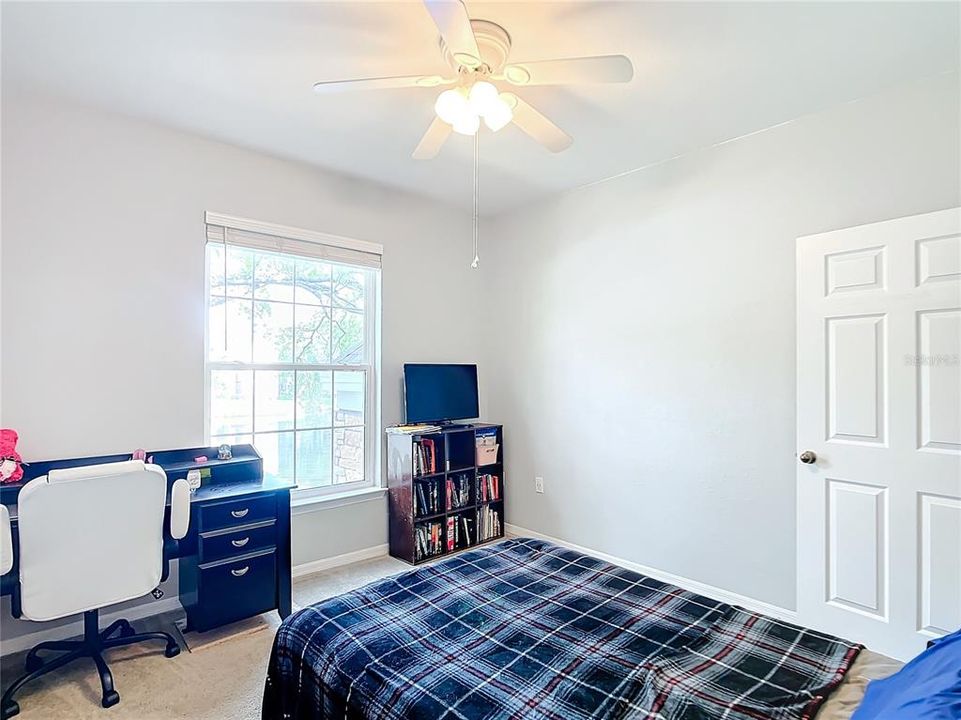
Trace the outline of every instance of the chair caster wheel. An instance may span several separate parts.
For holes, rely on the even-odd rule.
[[[120,698],[119,693],[115,691],[112,691],[103,695],[102,702],[102,707],[107,708],[114,706],[120,702]]]
[[[31,673],[36,671],[40,669],[43,665],[43,660],[37,656],[28,656],[25,662],[25,669],[27,673]]]
[[[180,654],[180,649],[179,645],[168,645],[164,652],[165,657],[170,658],[175,657]]]
[[[20,708],[17,702],[11,700],[0,709],[0,717],[2,720],[6,720],[19,714]]]

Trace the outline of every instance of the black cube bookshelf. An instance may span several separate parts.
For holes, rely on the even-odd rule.
[[[503,426],[484,423],[480,424],[443,426],[439,431],[420,434],[404,434],[388,431],[389,552],[393,557],[416,564],[504,538],[504,503]],[[478,439],[491,438],[483,448],[478,450]]]

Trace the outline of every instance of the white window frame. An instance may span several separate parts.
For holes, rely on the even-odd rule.
[[[381,475],[381,321],[382,315],[380,258],[383,246],[375,243],[287,226],[274,224],[207,211],[205,217],[207,236],[204,246],[205,267],[204,356],[204,434],[206,446],[211,444],[211,373],[216,370],[345,371],[362,371],[366,374],[364,432],[365,477],[363,481],[297,489],[291,492],[292,505],[302,505],[324,500],[341,501],[354,495],[372,494],[384,490]],[[210,270],[206,246],[210,241],[211,226],[277,238],[281,252],[291,256],[307,257],[366,271],[365,294],[365,319],[373,320],[365,323],[366,363],[346,365],[320,364],[266,363],[209,360],[210,336],[209,320]],[[377,266],[350,263],[348,258],[353,251],[377,257]],[[256,416],[256,390],[252,402],[252,418]],[[294,467],[296,467],[296,441],[294,447]],[[262,433],[296,432],[285,430]],[[284,244],[293,246],[285,250]]]

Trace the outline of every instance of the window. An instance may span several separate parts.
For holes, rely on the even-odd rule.
[[[253,443],[263,458],[265,476],[297,482],[300,494],[322,494],[373,485],[377,477],[379,313],[380,246],[208,214],[206,257],[208,298],[206,371],[208,432],[211,445]]]

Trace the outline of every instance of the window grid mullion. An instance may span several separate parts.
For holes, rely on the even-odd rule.
[[[298,431],[298,372],[294,370],[293,401],[294,406],[293,411],[293,428],[292,432],[293,460],[293,477],[295,485],[298,481],[297,449]],[[296,277],[296,262],[295,264],[295,279]]]
[[[256,403],[257,391],[257,378],[258,374],[257,370],[252,372],[251,391],[252,395],[251,402],[251,433],[252,437],[256,438],[257,428]]]

